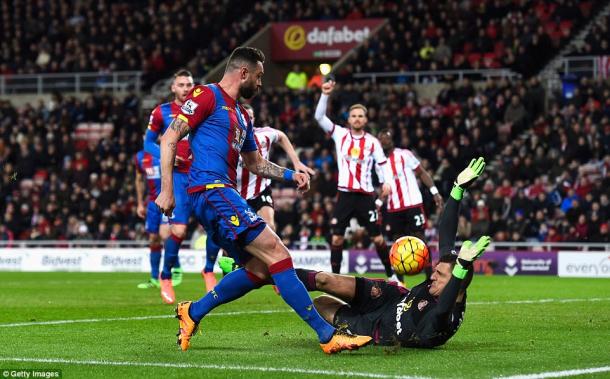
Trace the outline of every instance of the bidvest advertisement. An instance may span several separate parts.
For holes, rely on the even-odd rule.
[[[273,23],[271,31],[272,60],[277,61],[333,60],[339,58],[348,51],[361,43],[370,36],[375,28],[383,23],[385,19],[364,19],[358,20],[310,21]]]
[[[55,271],[94,272],[150,272],[149,251],[145,248],[76,248],[72,249],[54,248],[24,248],[22,249],[0,249],[0,271],[46,272]],[[329,250],[295,250],[291,252],[294,267],[303,268],[319,271],[331,271]],[[201,271],[205,264],[205,251],[186,249],[182,249],[179,254],[180,263],[185,272],[197,273]],[[349,253],[346,249],[343,253],[342,272],[348,272]],[[216,263],[214,272],[222,272]]]

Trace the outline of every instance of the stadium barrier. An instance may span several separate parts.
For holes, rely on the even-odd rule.
[[[149,272],[149,251],[146,247],[111,248],[28,248],[0,248],[0,271],[33,272],[67,271],[82,272]],[[610,278],[610,251],[577,251],[569,250],[535,251],[531,250],[491,250],[475,263],[475,273],[487,275],[544,275],[570,277]],[[361,275],[384,272],[383,266],[374,250],[344,250],[341,272],[353,272]],[[295,267],[324,271],[330,271],[330,250],[293,250],[292,255]],[[185,249],[180,251],[180,261],[185,272],[199,273],[205,264],[204,250]],[[437,257],[437,251],[432,251],[434,261]],[[607,248],[609,244],[598,244]],[[220,272],[217,264],[215,271]]]
[[[114,95],[131,91],[140,93],[142,89],[142,77],[143,73],[140,71],[119,71],[115,72],[90,72],[39,74],[0,75],[0,95],[4,96],[18,94],[33,94],[40,95],[57,91],[73,93],[77,94],[95,92],[101,90],[108,91]]]
[[[0,249],[0,271],[31,272],[47,272],[58,271],[81,272],[150,272],[149,253],[148,248],[78,248],[74,249],[56,248],[19,248],[17,249]],[[303,250],[292,252],[293,261],[295,266],[315,270],[330,270],[330,252],[326,250]],[[182,249],[179,254],[181,266],[185,272],[196,273],[200,272],[205,265],[205,250]],[[346,273],[349,265],[349,251],[344,251],[343,256],[342,271]],[[214,272],[221,273],[220,269],[216,263]]]
[[[376,72],[354,73],[353,76],[356,79],[361,79],[370,80],[375,84],[378,79],[389,78],[393,78],[398,82],[420,84],[432,81],[442,81],[443,78],[450,76],[460,81],[466,78],[473,80],[486,80],[490,78],[520,79],[521,75],[509,69],[464,69],[462,70],[433,70],[390,72]]]
[[[561,58],[558,72],[565,77],[569,75],[574,75],[578,77],[582,76],[591,77],[595,79],[603,78],[604,79],[610,77],[610,56],[570,56]]]

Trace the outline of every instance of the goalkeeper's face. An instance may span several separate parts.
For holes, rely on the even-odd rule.
[[[436,266],[432,275],[430,279],[431,283],[429,289],[429,294],[436,297],[440,296],[445,287],[449,281],[451,277],[451,273],[453,268],[453,264],[445,262],[439,262]]]

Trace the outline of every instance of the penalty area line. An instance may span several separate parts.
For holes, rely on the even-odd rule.
[[[106,318],[84,319],[57,320],[34,322],[24,322],[16,323],[0,324],[0,328],[28,326],[47,325],[55,325],[79,323],[94,323],[103,322],[128,321],[158,319],[171,318],[176,316],[169,315],[156,315],[144,316],[122,317]],[[259,310],[257,311],[244,311],[226,312],[210,313],[205,317],[226,316],[256,314],[263,314],[286,313],[293,312],[290,310]]]
[[[546,372],[531,374],[523,374],[519,375],[507,376],[496,377],[496,379],[537,379],[554,378],[574,376],[606,372],[610,372],[610,366],[602,366],[604,367],[599,367],[580,369],[564,370],[562,371]]]
[[[43,321],[23,322],[0,324],[0,328],[15,327],[34,326],[55,325],[81,323],[90,323],[145,320],[171,318],[174,315],[156,315],[142,316],[124,317],[104,318],[82,319],[55,320]],[[610,301],[610,298],[588,298],[556,299],[549,299],[524,300],[504,301],[475,301],[466,303],[470,306],[490,305],[531,304],[556,303],[589,302],[593,302]],[[282,310],[260,310],[244,311],[222,312],[211,313],[205,316],[207,317],[231,316],[242,315],[277,314],[294,312],[290,309]]]
[[[186,369],[207,369],[231,371],[276,372],[281,372],[291,374],[320,375],[337,377],[342,376],[347,376],[368,378],[391,379],[428,379],[424,377],[394,375],[353,371],[309,369],[285,367],[270,367],[239,365],[196,364],[186,363],[139,362],[135,361],[118,361],[96,360],[76,360],[57,358],[34,358],[12,357],[0,357],[0,361],[9,362],[43,363],[77,365],[110,366],[151,367]]]

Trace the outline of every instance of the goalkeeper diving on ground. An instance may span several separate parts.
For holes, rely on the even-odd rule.
[[[482,237],[475,243],[466,240],[457,254],[454,249],[460,203],[464,192],[483,172],[485,165],[483,157],[473,160],[457,177],[441,217],[439,229],[439,246],[440,258],[430,279],[410,289],[403,288],[395,282],[342,275],[303,269],[297,269],[297,275],[304,284],[308,291],[320,291],[328,293],[314,299],[314,304],[320,314],[335,327],[342,328],[359,335],[371,336],[375,344],[408,347],[423,347],[428,348],[442,345],[457,332],[463,320],[466,307],[466,290],[472,280],[473,272],[473,262],[481,256],[490,243],[490,239],[487,235]]]

